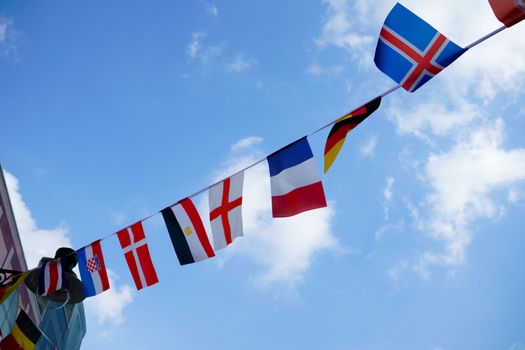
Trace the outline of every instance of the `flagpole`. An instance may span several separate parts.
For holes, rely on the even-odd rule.
[[[490,38],[508,28],[504,25],[503,26],[497,29],[481,38],[472,43],[466,47],[464,48],[467,50],[468,50],[474,47]]]

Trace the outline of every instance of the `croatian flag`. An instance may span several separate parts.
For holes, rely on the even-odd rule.
[[[38,294],[42,296],[52,295],[54,293],[58,290],[67,287],[65,272],[64,267],[62,263],[62,259],[56,259],[48,262],[42,267],[40,268],[39,277],[39,283]]]
[[[81,277],[84,296],[89,297],[94,296],[110,288],[107,272],[101,247],[100,241],[96,241],[90,245],[83,248],[77,251],[78,264]]]
[[[288,217],[293,216],[302,212],[327,206],[322,184],[309,143],[306,137],[292,143],[267,157],[270,173],[272,200],[272,211],[273,217]]]
[[[374,58],[376,65],[380,70],[402,86],[407,91],[414,92],[467,51],[457,45],[402,5],[397,3],[387,17],[381,30]]]

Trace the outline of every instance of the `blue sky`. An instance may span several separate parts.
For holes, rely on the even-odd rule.
[[[523,214],[525,207],[525,108],[522,103],[525,72],[525,26],[521,23],[474,49],[413,95],[400,90],[386,98],[378,111],[350,134],[338,159],[323,180],[329,208],[282,220],[271,220],[267,168],[265,163],[245,173],[245,236],[212,260],[180,267],[159,214],[144,225],[160,283],[137,293],[115,237],[102,243],[111,278],[111,290],[86,302],[88,327],[83,349],[143,348],[236,349],[482,349],[525,350],[525,284]],[[375,68],[372,59],[379,29],[394,0],[293,1],[92,2],[86,3],[15,1],[0,3],[0,160],[6,172],[18,224],[30,266],[62,244],[79,248],[159,210],[279,148],[347,112],[395,84]],[[463,47],[499,26],[486,1],[408,0],[402,3]],[[309,138],[321,172],[325,132]],[[205,216],[207,196],[194,199]]]

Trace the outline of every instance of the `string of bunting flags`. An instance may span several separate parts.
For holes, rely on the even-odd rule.
[[[459,46],[398,2],[389,13],[380,31],[374,59],[376,67],[398,84],[356,109],[237,172],[182,199],[160,211],[177,257],[182,266],[215,257],[215,252],[228,246],[236,239],[244,235],[242,214],[244,171],[267,160],[271,187],[272,217],[277,218],[290,217],[306,211],[326,207],[327,203],[322,182],[307,138],[331,126],[324,148],[324,173],[328,172],[343,147],[347,134],[365,120],[379,108],[383,98],[400,88],[414,93],[468,50],[525,18],[525,0],[488,0],[496,16],[505,25],[463,48]],[[101,242],[116,235],[138,291],[159,282],[150,254],[142,223],[157,214],[157,212],[129,226],[96,241],[76,251],[81,278],[84,297],[92,297],[110,288]],[[61,258],[49,262],[40,269],[38,294],[45,296],[51,294],[65,286],[66,279]],[[209,239],[203,221],[191,199],[208,190],[209,216],[213,246]],[[0,289],[0,303],[27,277],[27,272],[14,278],[12,285]],[[27,334],[32,342],[37,339],[37,332],[30,330]],[[22,315],[17,323],[23,330],[27,321]],[[16,335],[4,340],[12,342],[18,339]]]

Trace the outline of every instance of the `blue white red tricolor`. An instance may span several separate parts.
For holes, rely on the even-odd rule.
[[[374,58],[376,65],[380,70],[402,86],[407,91],[414,92],[463,54],[466,50],[457,45],[402,5],[397,3],[387,17],[381,30]]]
[[[90,245],[83,248],[77,251],[78,265],[81,277],[84,296],[89,297],[96,295],[110,288],[107,272],[101,247],[100,241],[96,241]]]
[[[267,157],[269,167],[271,184],[272,204],[272,211],[273,217],[289,217],[310,210],[328,206],[327,205],[322,184],[309,143],[305,136]]]
[[[67,284],[64,267],[62,263],[62,259],[56,259],[48,262],[40,269],[39,276],[39,281],[38,294],[43,296],[50,295],[54,293],[58,290],[66,287]]]

